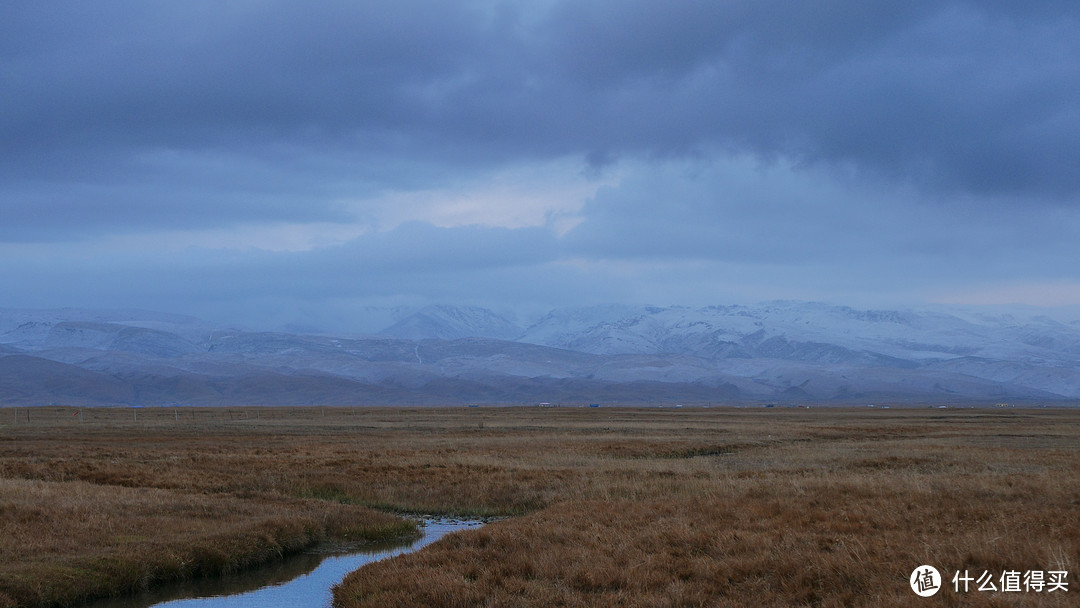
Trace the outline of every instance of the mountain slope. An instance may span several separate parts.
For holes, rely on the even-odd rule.
[[[354,337],[217,329],[192,318],[127,311],[0,311],[0,403],[170,404],[285,403],[425,403],[570,401],[644,403],[651,400],[693,402],[819,401],[853,403],[884,400],[929,403],[939,401],[1038,401],[1080,398],[1080,326],[1044,318],[935,311],[864,311],[812,303],[776,302],[755,306],[673,307],[607,306],[553,310],[525,329],[492,312],[472,307],[430,307],[401,318],[378,337]]]
[[[513,340],[522,335],[523,329],[504,317],[486,309],[475,307],[429,306],[409,315],[383,330],[380,334],[391,337],[419,340],[424,339],[436,339],[449,340],[474,337]]]

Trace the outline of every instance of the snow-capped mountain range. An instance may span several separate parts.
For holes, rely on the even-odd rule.
[[[361,311],[388,322],[382,331],[361,337],[267,332],[217,327],[191,317],[140,311],[0,310],[0,404],[351,404],[528,403],[542,401],[576,403],[626,403],[901,402],[912,403],[991,402],[1062,403],[1080,399],[1080,324],[1031,314],[1005,314],[955,309],[891,311],[860,310],[816,303],[772,302],[752,306],[658,307],[617,305],[556,309],[537,319],[520,322],[483,308],[456,306]]]

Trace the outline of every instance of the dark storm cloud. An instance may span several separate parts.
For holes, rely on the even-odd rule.
[[[340,2],[16,3],[5,6],[0,33],[0,174],[7,184],[1,205],[17,219],[26,207],[40,208],[42,217],[100,204],[101,223],[171,225],[179,215],[267,220],[332,217],[335,194],[321,191],[329,181],[361,194],[381,187],[422,188],[454,172],[481,172],[491,165],[578,154],[600,168],[626,155],[671,156],[723,150],[794,159],[807,165],[839,166],[945,193],[1012,194],[1029,202],[1076,199],[1080,178],[1071,161],[1080,154],[1078,5],[1074,3],[950,2],[670,2],[602,1],[553,3],[546,11],[526,3]],[[161,167],[161,190],[175,195],[155,202],[142,185],[160,176],[138,165],[139,158],[165,150],[187,158],[222,159],[217,171],[234,171],[234,181],[215,184],[221,198],[188,189],[216,169],[179,162]],[[290,209],[248,182],[261,181],[272,169],[289,175],[275,192],[304,198]],[[68,188],[88,182],[103,184],[100,194]],[[321,166],[303,162],[315,154],[327,162]]]
[[[0,17],[0,243],[0,281],[20,287],[28,305],[164,306],[168,302],[220,302],[222,310],[261,299],[392,298],[550,302],[624,298],[657,301],[656,293],[708,302],[734,289],[791,298],[785,290],[821,286],[822,293],[913,292],[966,281],[1073,281],[1076,277],[1080,141],[1080,3],[943,0],[868,2],[581,0],[419,2],[192,0],[184,3],[71,1],[7,3]],[[345,244],[306,251],[270,252],[241,247],[314,247],[362,234]],[[160,238],[163,252],[142,250]]]
[[[337,198],[361,197],[388,184],[424,187],[427,174],[441,175],[447,170],[425,160],[407,140],[426,110],[411,98],[449,73],[478,42],[472,13],[449,5],[405,2],[363,6],[352,3],[266,3],[200,2],[173,4],[71,2],[50,4],[20,3],[0,22],[0,178],[5,184],[0,203],[6,213],[5,232],[87,232],[143,226],[200,227],[241,219],[263,221],[335,219]]]
[[[625,3],[567,3],[556,20],[562,34],[552,45],[571,81],[590,93],[590,101],[600,109],[594,136],[616,148],[637,146],[653,152],[682,151],[706,144],[718,144],[770,157],[782,154],[804,162],[846,163],[862,170],[931,187],[980,193],[1017,192],[1034,195],[1074,196],[1080,181],[1069,160],[1076,154],[1078,115],[1071,93],[1080,87],[1080,69],[1072,60],[1078,49],[1076,5],[1037,6],[956,2],[902,3],[847,2],[801,3],[799,2],[642,3],[628,9]]]
[[[478,42],[468,13],[440,3],[395,2],[382,5],[350,3],[239,3],[198,1],[180,4],[90,4],[78,2],[21,9],[29,23],[6,19],[5,70],[19,88],[10,90],[10,107],[20,113],[6,116],[5,127],[19,134],[66,139],[103,138],[106,143],[205,145],[225,143],[238,136],[255,142],[290,137],[302,138],[305,127],[331,135],[345,127],[393,128],[397,122],[414,122],[416,108],[400,105],[407,86],[429,84],[459,69],[463,54]]]
[[[1075,276],[1074,259],[1080,255],[1080,241],[1070,236],[1080,224],[1080,208],[1059,206],[1037,213],[1026,207],[998,203],[990,199],[966,197],[944,205],[919,200],[909,188],[885,188],[856,180],[790,170],[780,164],[758,164],[746,160],[720,163],[709,161],[655,163],[635,170],[618,184],[601,188],[580,211],[586,219],[559,240],[566,252],[584,259],[629,261],[706,262],[754,268],[756,274],[784,268],[785,278],[777,284],[790,284],[794,275],[808,282],[843,284],[850,290],[875,284],[913,285],[945,284],[955,280],[1055,278]]]

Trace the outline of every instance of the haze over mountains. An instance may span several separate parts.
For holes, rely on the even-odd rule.
[[[657,307],[616,305],[557,309],[523,324],[483,308],[456,306],[360,311],[387,323],[381,330],[366,336],[312,335],[216,327],[195,318],[142,311],[0,310],[0,405],[226,405],[538,403],[670,404],[839,403],[971,403],[980,402],[1061,403],[1080,399],[1080,323],[1056,321],[1045,316],[948,312],[860,310],[816,303],[774,302],[751,306]]]

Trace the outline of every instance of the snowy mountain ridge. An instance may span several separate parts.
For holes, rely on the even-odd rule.
[[[522,328],[499,314],[484,308],[471,306],[432,305],[406,316],[378,333],[382,335],[410,339],[441,339],[448,340],[473,337],[477,337],[513,340],[521,336]]]
[[[362,311],[388,323],[382,331],[359,337],[217,328],[195,318],[141,311],[0,310],[0,403],[69,402],[193,403],[270,402],[387,403],[522,402],[554,400],[637,402],[651,400],[750,402],[765,400],[871,401],[1004,400],[1071,400],[1080,398],[1080,325],[1038,315],[939,310],[877,311],[803,302],[771,302],[753,306],[665,307],[615,305],[555,309],[525,325],[481,307],[450,306]]]
[[[890,311],[860,311],[851,308],[812,303],[776,302],[757,306],[668,307],[565,309],[553,311],[530,327],[519,340],[598,354],[643,353],[673,353],[711,356],[737,346],[748,348],[777,339],[791,343],[827,344],[857,352],[867,352],[915,361],[980,356],[998,359],[1076,361],[1080,353],[1080,327],[1041,317],[1020,320],[1011,316],[983,316],[976,320],[938,312]]]

